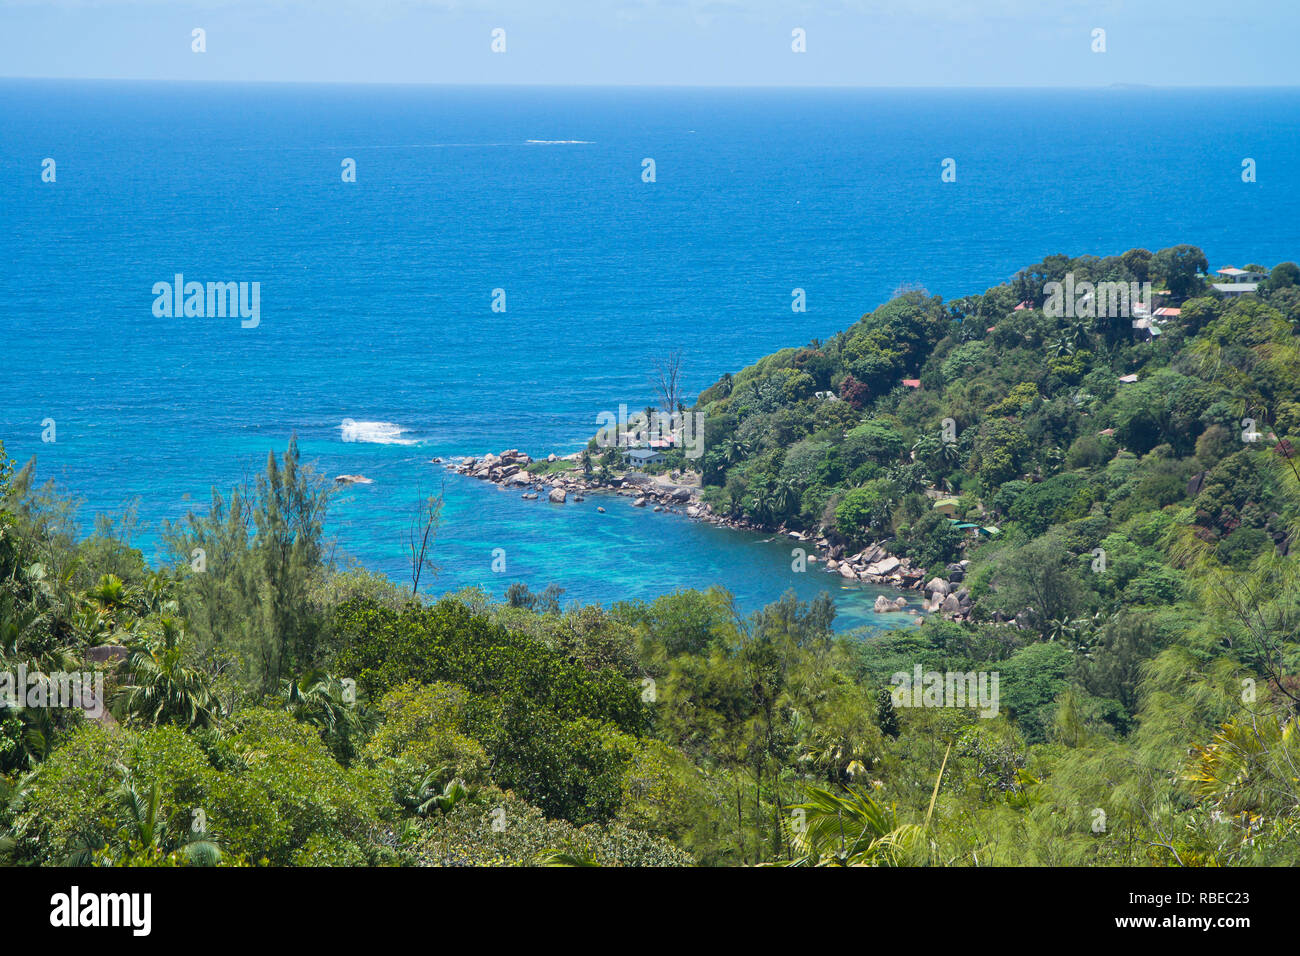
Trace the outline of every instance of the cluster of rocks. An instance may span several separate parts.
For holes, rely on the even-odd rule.
[[[876,613],[880,613],[900,611],[907,611],[914,614],[919,613],[914,609],[909,609],[907,599],[901,596],[892,600],[884,595],[878,595],[874,603],[873,608]]]
[[[965,621],[969,619],[973,603],[969,589],[962,584],[969,561],[963,560],[946,566],[948,577],[935,576],[923,585],[923,590],[927,597],[924,610],[930,613],[939,613],[945,618],[956,621]]]
[[[527,472],[527,467],[533,463],[533,459],[528,455],[516,449],[508,449],[498,455],[489,453],[479,458],[465,457],[457,463],[452,462],[444,466],[456,473],[510,487],[541,488],[543,483],[537,477]],[[556,460],[553,454],[550,460]]]
[[[815,541],[816,547],[828,550],[826,565],[827,571],[839,573],[842,577],[875,584],[883,584],[905,589],[915,589],[924,574],[923,569],[912,567],[909,558],[890,555],[881,544],[875,544],[853,555],[844,556],[842,548],[832,545],[823,537]]]
[[[712,515],[711,509],[698,500],[700,490],[697,486],[666,483],[658,481],[648,475],[636,472],[630,472],[601,486],[606,490],[632,499],[630,503],[633,507],[650,508],[656,512],[683,514],[693,519],[709,519]]]
[[[579,470],[534,474],[527,469],[535,460],[517,449],[509,449],[498,454],[488,454],[478,458],[469,457],[443,465],[461,475],[491,482],[503,487],[522,490],[521,497],[526,500],[536,500],[543,495],[551,503],[581,502],[589,492],[597,491],[631,497],[634,507],[651,507],[657,512],[685,513],[692,518],[704,518],[711,510],[697,502],[698,487],[660,483],[645,475],[633,473],[602,482],[585,478]],[[549,455],[546,461],[552,463],[563,461],[576,463],[581,453],[565,456]]]
[[[468,457],[445,463],[440,458],[431,461],[459,474],[497,484],[503,487],[522,489],[522,499],[535,500],[543,496],[551,502],[581,501],[587,493],[594,492],[629,497],[633,507],[647,507],[656,512],[683,514],[690,518],[721,526],[744,530],[767,531],[771,529],[742,518],[736,518],[716,512],[707,504],[699,500],[700,488],[695,485],[663,482],[643,473],[631,471],[606,481],[584,477],[579,470],[534,475],[526,469],[535,460],[514,448],[497,454],[488,454],[478,458]],[[578,464],[580,452],[564,456],[550,455],[545,460],[552,463],[562,461]],[[792,537],[804,539],[803,535],[790,533]]]
[[[973,602],[968,588],[961,585],[970,562],[965,559],[946,566],[946,577],[936,576],[925,582],[923,569],[912,566],[909,558],[890,555],[881,544],[875,544],[853,555],[844,556],[841,549],[823,537],[815,541],[816,547],[827,550],[826,570],[854,580],[921,592],[925,599],[919,613],[938,614],[947,619],[963,622],[969,618]],[[877,613],[900,612],[917,613],[905,597],[889,598],[881,594],[875,601],[874,609]],[[803,536],[791,533],[791,537],[807,540]]]

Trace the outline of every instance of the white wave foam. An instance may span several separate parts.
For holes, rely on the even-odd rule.
[[[340,424],[341,438],[343,442],[354,442],[405,445],[413,445],[417,442],[412,439],[405,439],[400,436],[407,430],[394,423],[378,421],[357,421],[345,418]]]
[[[355,143],[321,146],[246,146],[236,147],[236,151],[334,151],[352,149],[376,150],[477,148],[516,147],[520,145],[594,145],[594,141],[574,140],[551,140],[529,139],[521,143],[517,141],[505,142],[461,143],[450,142],[440,143],[390,144],[376,144],[359,146]]]

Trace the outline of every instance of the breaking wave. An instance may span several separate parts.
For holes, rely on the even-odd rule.
[[[385,444],[408,445],[416,444],[416,440],[401,438],[406,430],[394,423],[378,421],[356,421],[352,419],[345,419],[340,423],[341,439],[345,442],[355,442]]]

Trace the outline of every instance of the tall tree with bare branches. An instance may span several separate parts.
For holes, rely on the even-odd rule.
[[[663,410],[670,414],[677,409],[681,399],[681,391],[680,376],[682,364],[682,358],[680,350],[672,350],[665,357],[654,359],[655,377],[655,384]]]
[[[435,496],[422,497],[413,511],[407,537],[407,546],[412,584],[412,597],[417,596],[421,575],[426,569],[435,576],[439,569],[432,561],[429,555],[431,547],[436,540],[444,499],[443,491]]]

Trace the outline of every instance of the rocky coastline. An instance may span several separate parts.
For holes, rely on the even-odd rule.
[[[845,579],[920,593],[923,603],[919,611],[903,595],[891,601],[886,595],[878,595],[873,609],[878,613],[936,614],[947,620],[962,621],[969,619],[973,601],[963,581],[969,562],[964,560],[946,566],[946,576],[935,576],[925,581],[925,569],[912,566],[909,558],[890,555],[880,542],[849,554],[842,544],[779,527],[773,528],[718,513],[700,499],[699,485],[672,482],[631,470],[608,481],[584,477],[578,464],[580,453],[536,459],[517,449],[508,449],[498,454],[430,461],[459,475],[492,483],[506,490],[518,490],[523,500],[545,500],[553,504],[582,503],[591,495],[629,497],[631,506],[675,514],[729,528],[779,535],[810,546],[805,560]],[[568,461],[573,470],[533,472],[528,469],[539,461],[553,466]]]

